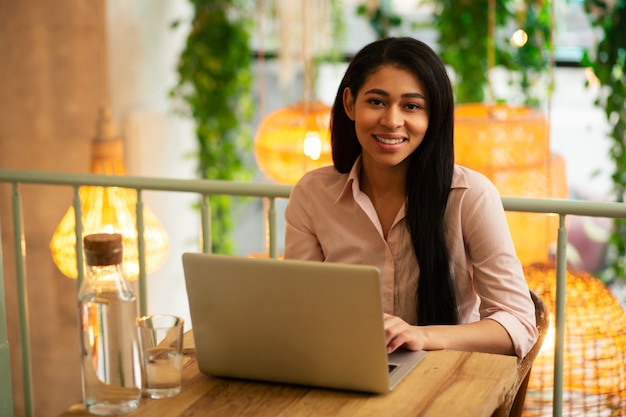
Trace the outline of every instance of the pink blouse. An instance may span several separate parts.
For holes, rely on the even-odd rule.
[[[361,165],[359,159],[349,174],[340,174],[331,166],[308,172],[294,187],[286,208],[285,258],[331,262],[375,265],[381,272],[382,294],[385,312],[398,316],[411,324],[417,324],[416,302],[415,298],[419,270],[405,222],[405,207],[401,208],[385,240],[380,222],[369,198],[359,189],[358,174]],[[523,358],[537,339],[534,307],[520,262],[516,255],[499,194],[494,185],[481,174],[461,166],[455,166],[451,189],[445,214],[445,218],[452,275],[457,287],[457,301],[460,323],[468,323],[487,318],[497,321],[507,330],[513,342],[517,356]]]

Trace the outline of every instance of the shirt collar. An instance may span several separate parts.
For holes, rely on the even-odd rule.
[[[451,189],[458,188],[469,188],[469,184],[466,176],[464,171],[468,168],[464,168],[458,165],[455,165],[454,168],[452,180],[451,185]]]
[[[354,195],[360,190],[359,179],[359,174],[361,167],[361,155],[359,155],[355,161],[348,175],[345,183],[335,202],[336,203],[342,199],[350,195]]]

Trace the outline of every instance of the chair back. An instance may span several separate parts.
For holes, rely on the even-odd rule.
[[[521,417],[529,381],[532,365],[540,350],[546,335],[549,325],[549,315],[545,305],[540,297],[532,290],[529,291],[535,307],[536,323],[539,334],[536,342],[526,356],[519,362],[517,370],[517,375],[515,383],[506,395],[504,401],[495,411],[491,417]]]

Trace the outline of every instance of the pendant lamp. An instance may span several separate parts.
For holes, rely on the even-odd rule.
[[[294,185],[307,171],[332,164],[330,137],[329,129],[331,107],[315,98],[316,56],[324,47],[325,28],[330,20],[330,11],[326,5],[318,0],[302,0],[298,3],[291,0],[281,0],[279,10],[280,15],[278,20],[283,28],[281,35],[280,61],[292,70],[291,61],[296,54],[302,65],[302,78],[303,98],[296,104],[279,109],[264,117],[257,128],[254,141],[254,154],[260,170],[269,178],[278,183]],[[284,78],[291,79],[287,74]]]
[[[254,142],[254,151],[258,166],[265,175],[278,183],[287,184],[295,184],[307,171],[327,165],[332,165],[332,161],[329,128],[330,107],[319,101],[309,101],[300,102],[292,106],[280,109],[268,115],[260,124]]]
[[[116,187],[81,186],[78,191],[82,215],[82,236],[95,233],[120,233],[123,238],[123,268],[126,275],[131,281],[139,278],[138,243],[136,225],[137,194],[135,190]],[[123,159],[123,144],[121,138],[117,137],[112,119],[108,95],[108,81],[105,20],[106,21],[105,0],[98,0],[96,4],[97,20],[100,26],[97,41],[93,48],[97,51],[101,94],[102,104],[99,110],[96,126],[96,134],[91,143],[91,172],[95,174],[114,175],[126,175]],[[67,277],[76,279],[78,274],[76,251],[75,216],[74,207],[70,206],[56,228],[49,245],[54,262],[60,271]],[[167,257],[169,246],[167,233],[152,211],[144,204],[143,213],[146,273],[152,272],[162,265]]]
[[[78,193],[81,201],[83,236],[94,233],[120,233],[123,237],[123,265],[124,271],[129,279],[136,280],[139,274],[136,222],[137,195],[135,190],[117,187],[81,186]],[[91,172],[96,174],[117,175],[125,175],[123,159],[123,145],[121,140],[115,136],[114,127],[111,121],[111,112],[107,106],[100,110],[96,136],[92,141],[92,153]],[[75,222],[74,206],[70,206],[57,227],[50,242],[50,247],[53,259],[59,270],[68,278],[77,278]],[[146,273],[152,272],[162,265],[167,257],[169,246],[168,236],[162,225],[152,211],[145,204],[143,209],[145,249]]]

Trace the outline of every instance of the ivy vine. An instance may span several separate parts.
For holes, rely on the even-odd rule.
[[[179,81],[169,94],[177,102],[179,111],[192,117],[196,124],[195,130],[198,148],[197,155],[197,172],[201,178],[220,180],[248,180],[253,173],[248,162],[252,147],[252,131],[251,122],[253,114],[252,97],[252,54],[250,46],[250,38],[254,21],[250,13],[254,10],[255,2],[248,0],[189,0],[193,6],[194,14],[191,29],[177,67]],[[224,196],[211,196],[210,201],[212,228],[212,251],[229,253],[233,251],[231,211],[233,204],[231,198]]]
[[[597,106],[602,107],[610,127],[609,137],[611,141],[609,157],[613,164],[612,178],[614,195],[617,202],[624,203],[626,196],[626,2],[622,0],[608,2],[603,0],[585,0],[585,7],[592,20],[592,24],[602,30],[603,36],[593,53],[586,51],[583,57],[583,65],[587,66],[592,68],[602,87],[600,95],[595,102]],[[612,233],[610,237],[606,268],[599,274],[601,279],[607,283],[612,283],[618,280],[626,281],[626,219],[615,219]]]
[[[514,9],[519,3],[511,0],[430,0],[435,7],[434,19],[439,35],[438,42],[442,59],[453,69],[455,77],[454,88],[457,103],[481,103],[486,101],[486,92],[489,85],[489,73],[490,65],[499,65],[519,75],[519,80],[509,82],[518,86],[524,97],[524,104],[538,106],[541,98],[534,95],[533,88],[541,77],[549,70],[550,62],[546,52],[551,49],[549,3],[535,0],[524,0],[522,12]],[[529,42],[520,47],[514,47],[509,43],[511,27],[521,28],[526,32]],[[492,1],[495,8],[493,15],[494,21],[490,21],[489,5]],[[493,53],[493,62],[489,62],[489,53]],[[493,34],[489,33],[491,27],[495,30]],[[497,96],[489,98],[497,101]]]
[[[439,34],[438,42],[440,49],[440,55],[443,61],[452,68],[455,77],[454,88],[457,103],[480,103],[485,101],[485,88],[488,83],[488,64],[489,30],[490,26],[488,8],[489,0],[474,0],[461,2],[454,0],[432,0],[435,6],[434,19],[436,28]],[[506,21],[508,14],[507,5],[512,0],[496,0],[496,20],[498,25],[502,25]]]

